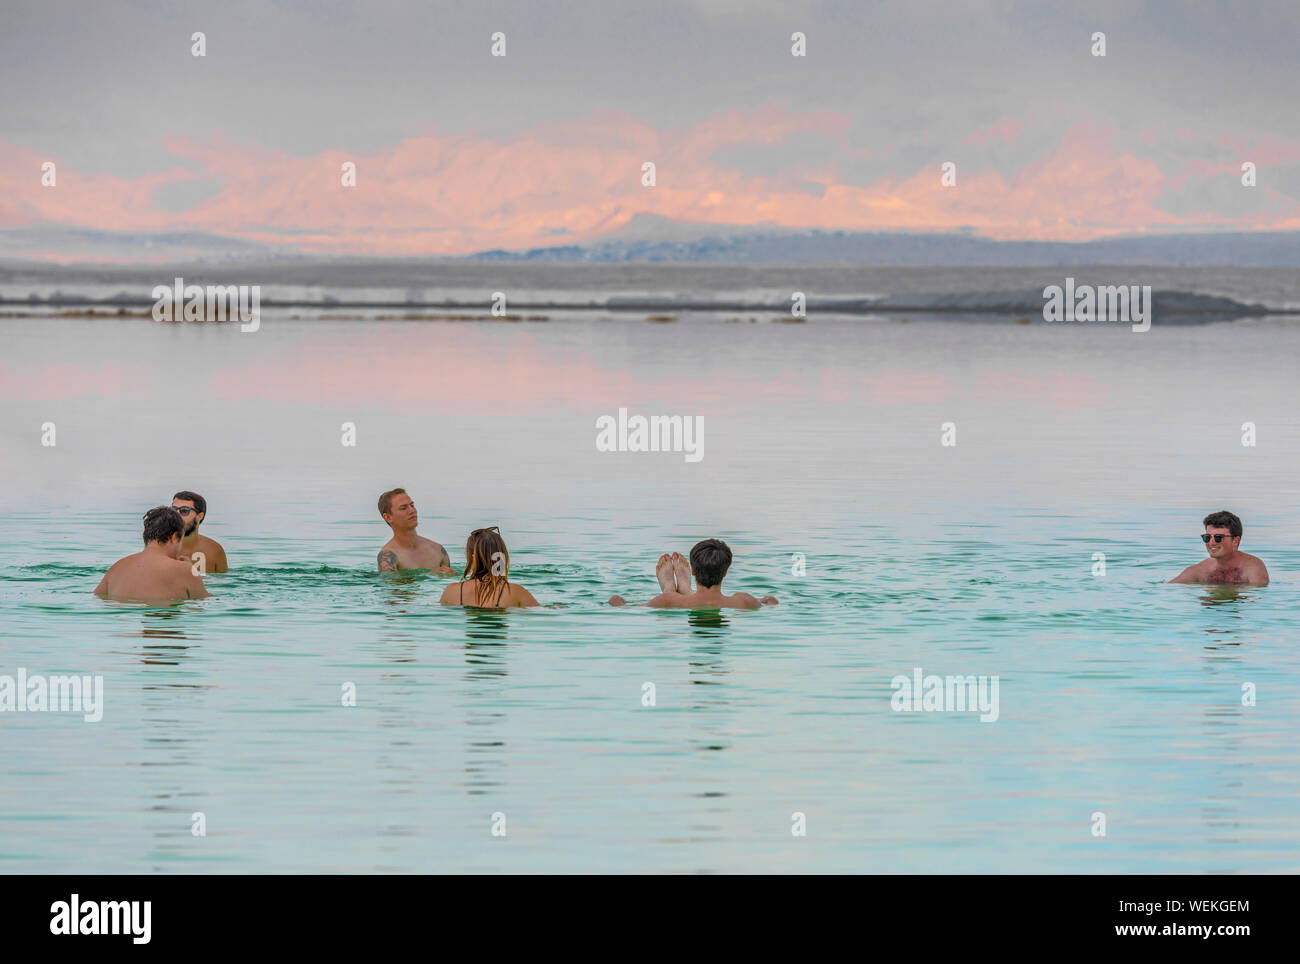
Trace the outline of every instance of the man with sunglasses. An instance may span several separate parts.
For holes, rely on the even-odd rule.
[[[198,528],[206,516],[206,499],[194,492],[185,490],[174,494],[172,505],[181,515],[185,523],[185,528],[178,557],[194,564],[201,562],[199,573],[221,573],[228,570],[228,563],[223,547],[214,540],[199,534]]]
[[[1208,559],[1187,568],[1171,582],[1178,583],[1244,584],[1262,586],[1270,582],[1264,563],[1256,557],[1237,550],[1244,530],[1241,521],[1234,513],[1224,510],[1206,516],[1203,522],[1206,532],[1200,536],[1209,555]]]
[[[380,494],[378,508],[381,516],[392,530],[393,536],[378,554],[378,572],[395,572],[399,570],[427,569],[441,575],[452,573],[447,552],[441,544],[417,534],[418,516],[413,500],[401,487]]]

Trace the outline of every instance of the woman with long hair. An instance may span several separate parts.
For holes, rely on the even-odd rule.
[[[461,581],[446,587],[440,600],[441,604],[489,608],[526,607],[540,605],[527,589],[508,580],[509,554],[498,526],[472,530],[466,542],[466,562]]]

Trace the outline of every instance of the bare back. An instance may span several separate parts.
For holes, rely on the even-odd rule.
[[[759,609],[763,605],[757,598],[748,593],[738,592],[730,595],[697,591],[689,594],[673,593],[663,593],[650,600],[646,605],[653,608],[670,608],[687,609],[706,608]]]
[[[126,557],[113,564],[94,591],[96,595],[119,601],[140,602],[169,602],[193,598],[204,598],[209,596],[201,578],[193,574],[190,562],[168,556],[159,552],[146,550]]]
[[[479,599],[480,582],[477,578],[450,584],[445,588],[440,601],[443,605],[495,608],[531,607],[540,605],[528,590],[516,583],[507,583],[501,587],[494,587],[491,591],[491,598],[483,603]]]

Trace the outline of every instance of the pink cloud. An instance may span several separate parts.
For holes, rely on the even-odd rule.
[[[508,139],[426,132],[370,153],[327,151],[309,158],[216,136],[202,141],[172,133],[161,142],[169,157],[188,164],[133,178],[81,172],[60,163],[57,188],[40,186],[40,164],[56,158],[0,141],[0,226],[54,223],[128,231],[199,230],[288,246],[308,252],[406,255],[467,253],[492,248],[513,249],[587,240],[608,234],[642,211],[678,220],[850,230],[947,230],[966,226],[994,238],[1069,240],[1203,223],[1205,218],[1178,217],[1156,206],[1162,194],[1190,174],[1217,169],[1203,164],[1168,179],[1154,161],[1115,148],[1111,130],[1087,121],[1070,127],[1052,153],[1029,159],[1011,176],[960,164],[956,188],[941,187],[938,161],[902,177],[884,177],[865,185],[844,183],[836,159],[890,154],[890,145],[859,146],[848,143],[849,117],[828,112],[801,113],[770,106],[753,112],[726,111],[681,130],[656,129],[624,113],[602,112],[580,121],[540,124]],[[779,146],[806,135],[836,144],[823,164],[769,176],[742,172],[717,159],[728,148]],[[160,188],[199,179],[220,183],[216,195],[181,213],[161,210],[155,201]],[[1300,222],[1296,204],[1280,204],[1265,213],[1212,221],[1230,229],[1288,228]],[[1008,119],[968,135],[966,143],[1015,142],[1025,128],[1020,120]],[[1270,140],[1253,145],[1257,164],[1280,163],[1300,156],[1300,144]],[[346,160],[357,163],[357,187],[342,188],[339,169]],[[642,163],[656,163],[656,187],[642,186]],[[822,185],[820,195],[806,190],[808,181]]]

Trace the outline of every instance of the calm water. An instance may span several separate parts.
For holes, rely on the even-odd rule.
[[[1295,318],[1151,329],[1012,324],[1008,319],[813,318],[805,325],[727,323],[717,315],[686,315],[673,325],[562,314],[532,325],[289,320],[268,314],[261,331],[128,320],[0,319],[0,672],[103,674],[106,710],[99,724],[69,713],[0,713],[0,870],[11,872],[733,871],[1198,873],[1300,872],[1300,617],[1300,551],[1294,546],[1300,442],[1294,365],[1300,338]],[[389,534],[373,504],[392,485],[407,486],[421,511],[421,533],[445,543],[458,566],[469,528],[499,524],[512,552],[512,574],[549,607],[500,613],[439,608],[440,578],[377,576],[373,557]],[[181,488],[197,488],[211,503],[203,531],[225,544],[234,570],[207,580],[215,598],[160,609],[104,603],[90,594],[107,564],[139,547],[139,514]],[[717,534],[737,553],[727,586],[780,597],[777,610],[718,614],[609,609],[613,591],[640,602],[652,595],[654,558]],[[1203,554],[1200,517],[1227,506],[1246,520],[1244,547],[1267,562],[1274,584],[1241,592],[1162,584]],[[704,457],[595,451],[595,419],[623,406],[635,413],[705,416]],[[999,676],[999,715],[892,712],[890,680],[919,666],[927,673]],[[942,422],[957,423],[957,447],[940,446]],[[341,423],[356,423],[357,446],[340,445]],[[42,423],[56,423],[57,446],[41,447]],[[190,835],[192,813],[206,814],[207,837]],[[1243,422],[1256,423],[1258,445],[1241,445]],[[793,813],[806,814],[807,836],[791,836]],[[1106,813],[1107,837],[1092,836],[1094,812]],[[1257,705],[1242,706],[1242,684],[1255,684]],[[351,682],[358,705],[341,706],[341,686]]]

